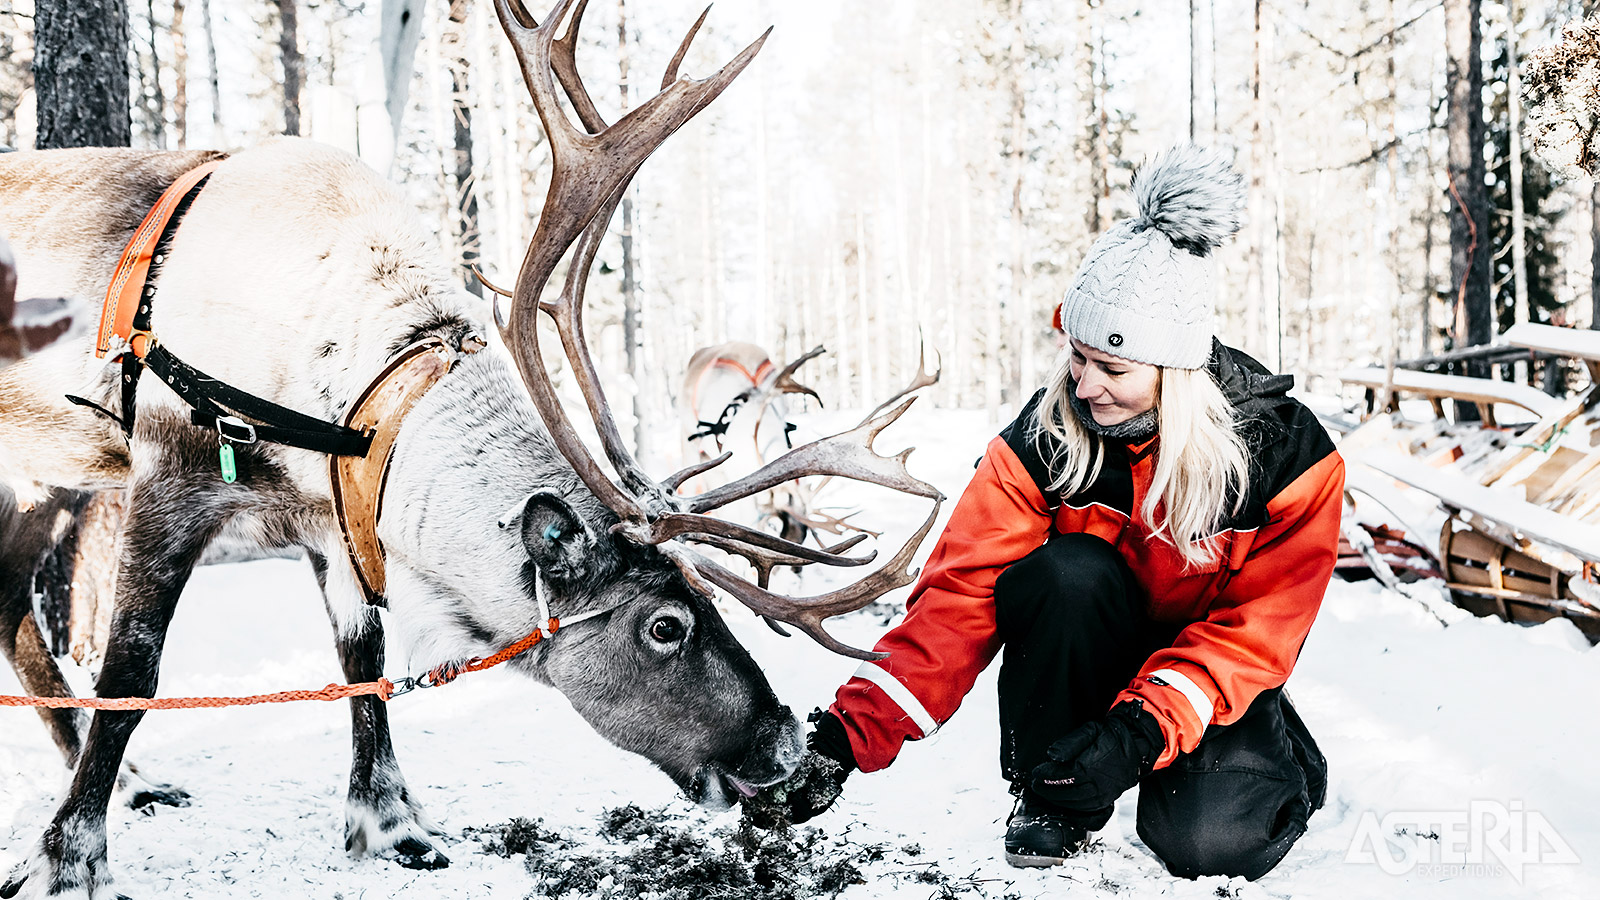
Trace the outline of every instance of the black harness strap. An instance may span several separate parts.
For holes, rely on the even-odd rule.
[[[372,442],[370,434],[314,418],[255,396],[213,378],[178,359],[157,343],[146,356],[144,364],[191,407],[191,421],[194,425],[216,431],[222,440],[246,444],[263,441],[291,446],[331,455],[365,457]],[[253,423],[243,421],[242,416],[257,420]]]
[[[147,367],[192,408],[191,423],[217,432],[219,440],[247,444],[266,441],[332,455],[365,457],[371,444],[372,435],[334,423],[326,422],[256,396],[222,382],[186,364],[152,338],[146,356],[141,359],[128,348],[121,354],[121,418],[84,398],[68,395],[70,401],[93,409],[120,423],[126,437],[131,438],[135,422],[137,389],[140,375]],[[151,310],[155,284],[179,224],[210,175],[197,182],[174,209],[153,250],[152,262],[133,321],[133,333],[151,332]],[[256,420],[246,423],[241,416]]]

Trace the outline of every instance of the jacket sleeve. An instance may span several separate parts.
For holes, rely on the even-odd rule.
[[[1267,502],[1267,522],[1257,533],[1246,558],[1212,604],[1205,618],[1182,629],[1172,646],[1154,653],[1116,702],[1139,698],[1160,722],[1167,744],[1155,767],[1166,767],[1180,752],[1192,752],[1212,721],[1226,725],[1238,720],[1261,692],[1285,684],[1319,609],[1334,568],[1342,509],[1344,463],[1336,452],[1330,452]]]
[[[1005,440],[997,436],[990,444],[974,477],[957,504],[908,601],[908,616],[879,640],[874,649],[890,654],[886,659],[865,663],[838,692],[831,710],[844,725],[858,766],[868,772],[888,767],[904,743],[931,734],[954,713],[978,676],[1000,650],[995,621],[994,586],[1001,571],[1045,543],[1052,517],[1038,486]]]

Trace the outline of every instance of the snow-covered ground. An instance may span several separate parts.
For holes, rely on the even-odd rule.
[[[1465,617],[1444,628],[1415,601],[1373,585],[1334,582],[1289,688],[1330,763],[1329,800],[1283,863],[1260,883],[1174,880],[1137,842],[1131,793],[1092,851],[1055,870],[1020,871],[1005,866],[999,843],[1010,802],[999,776],[993,670],[938,736],[910,747],[888,772],[853,777],[841,802],[815,824],[855,840],[918,844],[951,877],[972,876],[983,896],[1419,898],[1600,897],[1600,780],[1594,776],[1600,658],[1565,621],[1527,628]],[[343,794],[348,762],[348,716],[343,703],[151,713],[134,736],[129,754],[152,775],[188,788],[195,803],[146,816],[113,807],[109,824],[110,857],[119,890],[133,897],[517,898],[534,890],[522,859],[488,855],[462,830],[528,816],[577,837],[594,834],[602,810],[629,802],[690,812],[665,775],[596,736],[558,694],[497,669],[392,704],[396,749],[414,792],[446,829],[449,869],[420,873],[342,853]],[[239,694],[323,685],[340,677],[310,567],[299,561],[271,560],[202,569],[192,581],[171,632],[162,668],[160,695]],[[33,713],[0,709],[0,872],[22,857],[52,813],[66,772]],[[957,498],[995,427],[982,414],[915,410],[879,440],[886,449],[914,443],[913,470]],[[780,696],[801,713],[825,702],[856,665],[799,637],[782,640],[741,610],[728,613],[733,628],[765,668]],[[848,889],[846,899],[932,895],[892,860],[866,867],[869,883]],[[868,508],[862,519],[915,527],[921,506],[898,498]],[[884,626],[860,613],[829,625],[842,639],[867,647]],[[11,671],[0,666],[0,693],[19,692]],[[707,828],[731,822],[731,813],[706,817]]]

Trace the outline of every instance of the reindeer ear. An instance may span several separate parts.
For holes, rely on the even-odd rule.
[[[547,576],[558,580],[581,577],[590,567],[595,548],[595,541],[589,528],[564,499],[553,493],[541,491],[529,495],[518,513],[523,543],[534,562]],[[510,525],[509,521],[502,519],[502,526]]]

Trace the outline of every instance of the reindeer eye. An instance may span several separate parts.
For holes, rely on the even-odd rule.
[[[655,640],[662,643],[672,643],[681,640],[685,634],[685,628],[679,619],[669,616],[663,616],[652,623],[649,630],[650,636]]]

